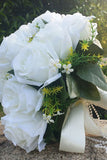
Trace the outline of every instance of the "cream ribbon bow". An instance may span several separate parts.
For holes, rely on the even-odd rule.
[[[62,128],[60,141],[60,145],[59,150],[70,152],[84,153],[85,149],[85,134],[87,134],[97,136],[102,136],[107,137],[107,124],[101,127],[97,124],[95,122],[92,118],[89,113],[88,107],[90,104],[94,104],[94,105],[98,106],[107,110],[107,91],[104,91],[98,88],[99,93],[101,98],[100,101],[94,101],[84,100],[86,99],[79,100],[69,107],[67,112],[65,118]]]

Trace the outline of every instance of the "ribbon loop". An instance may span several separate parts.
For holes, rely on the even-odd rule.
[[[80,100],[78,101],[74,104],[69,107],[66,115],[65,120],[63,125],[61,134],[60,147],[59,149],[64,151],[71,152],[84,153],[85,147],[85,138],[84,121],[84,115],[83,102]]]

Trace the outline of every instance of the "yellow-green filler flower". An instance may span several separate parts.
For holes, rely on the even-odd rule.
[[[88,42],[84,42],[80,44],[83,44],[81,45],[81,49],[85,51],[86,49],[87,51],[89,47]]]

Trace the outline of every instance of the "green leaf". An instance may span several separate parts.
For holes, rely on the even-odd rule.
[[[93,54],[98,55],[100,54],[101,56],[104,52],[103,48],[101,48],[101,46],[99,45],[101,45],[99,41],[97,39],[89,48],[89,54],[90,52],[93,56]]]
[[[66,101],[66,100],[69,96],[67,91],[66,84],[63,77],[62,77],[58,80],[60,81],[60,85],[63,86],[62,92],[61,93],[61,97],[62,101]]]
[[[106,91],[107,91],[107,84],[103,73],[100,67],[96,64],[88,64],[81,66],[77,69],[76,74],[82,79],[86,81],[90,82],[96,86],[97,86],[102,89]]]
[[[62,114],[64,115],[54,117],[54,123],[49,123],[46,130],[44,137],[46,143],[54,143],[59,141],[60,139],[60,135],[63,123],[65,116],[65,114]]]
[[[46,144],[47,143],[51,142],[52,143],[57,141],[57,138],[56,140],[55,136],[53,132],[53,129],[50,124],[48,124],[44,137],[45,139]]]
[[[101,45],[99,41],[97,39],[95,42],[90,44],[89,42],[89,46],[88,50],[85,50],[85,51],[81,49],[81,42],[83,41],[79,41],[79,42],[76,48],[76,52],[78,53],[88,55],[86,54],[95,55],[93,54],[98,55],[100,54],[101,56],[104,52],[103,48],[101,48]]]
[[[75,80],[73,75],[66,75],[66,81],[69,95],[71,99],[74,98],[78,97],[79,95],[78,89],[77,88],[77,84]]]
[[[75,76],[75,79],[77,86],[80,97],[83,98],[91,100],[96,100],[96,101],[100,100],[100,97],[97,87],[91,83],[82,79],[77,76]]]
[[[42,20],[44,24],[45,24],[49,23],[43,19]]]

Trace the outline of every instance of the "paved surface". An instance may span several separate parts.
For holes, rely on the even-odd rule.
[[[93,141],[92,141],[88,139],[86,141],[86,149],[84,154],[77,154],[73,153],[61,152],[58,150],[58,144],[47,145],[45,150],[41,152],[40,153],[36,150],[28,154],[22,149],[18,147],[13,146],[13,144],[7,140],[4,136],[3,131],[3,125],[2,127],[0,123],[0,160],[107,160],[107,154],[104,149],[95,148]]]

